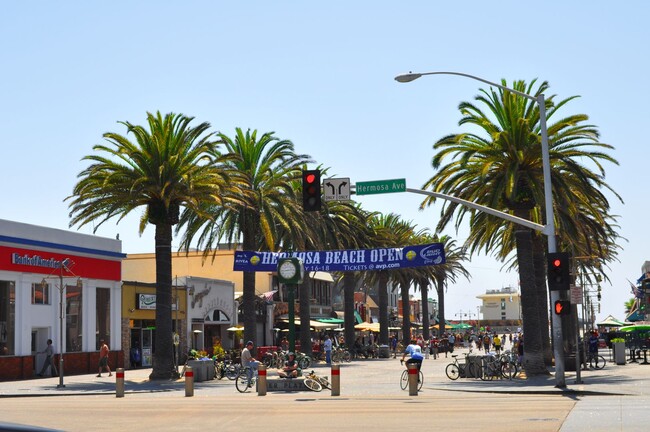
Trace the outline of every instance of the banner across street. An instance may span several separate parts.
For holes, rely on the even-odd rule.
[[[278,258],[295,257],[302,259],[306,271],[373,271],[445,264],[445,258],[443,244],[439,243],[432,243],[423,245],[409,246],[398,248],[386,248],[343,250],[317,251],[273,252],[235,251],[233,271],[275,272],[277,268]]]

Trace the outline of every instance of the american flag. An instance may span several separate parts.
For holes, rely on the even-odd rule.
[[[643,290],[642,290],[630,281],[628,280],[629,284],[630,283],[632,295],[633,293],[636,298],[643,298],[644,296]]]

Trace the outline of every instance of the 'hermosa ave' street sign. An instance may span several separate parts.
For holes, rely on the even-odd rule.
[[[356,182],[356,195],[364,195],[388,193],[405,192],[406,190],[406,183],[405,179],[393,179],[389,180],[383,180],[364,182]]]

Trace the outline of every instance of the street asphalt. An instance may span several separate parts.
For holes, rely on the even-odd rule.
[[[609,362],[603,370],[581,370],[581,383],[577,383],[576,372],[565,372],[565,387],[559,388],[552,369],[548,376],[487,381],[461,378],[455,381],[449,380],[445,374],[445,367],[453,360],[452,356],[425,360],[422,367],[425,379],[422,391],[424,396],[437,392],[460,392],[514,395],[555,395],[574,399],[576,403],[561,424],[560,431],[647,431],[650,427],[650,366],[642,362],[617,365],[611,363],[608,350],[600,350]],[[340,365],[341,396],[349,399],[375,397],[403,397],[408,394],[399,388],[399,377],[403,369],[398,360],[399,358],[358,360]],[[104,374],[100,379],[93,374],[64,377],[64,387],[59,387],[59,377],[0,382],[0,415],[2,411],[2,398],[20,398],[98,395],[114,396],[116,391],[116,375],[114,370],[111,378]],[[169,381],[149,381],[150,369],[125,370],[125,399],[137,394],[145,394],[152,398],[185,397],[185,380]],[[235,403],[243,397],[250,404],[250,394],[242,395],[237,392],[233,382],[225,379],[194,383],[194,397],[222,396],[226,398],[232,398]],[[322,363],[312,367],[318,374],[330,377],[330,367]],[[455,353],[461,362],[468,350],[460,348]],[[310,394],[322,398],[333,398],[324,391]],[[278,394],[269,392],[264,398],[282,397]],[[276,375],[274,371],[268,371],[269,377]]]

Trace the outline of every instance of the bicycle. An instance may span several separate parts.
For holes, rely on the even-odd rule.
[[[587,360],[589,364],[589,367],[593,369],[600,370],[604,368],[606,364],[606,361],[604,357],[595,353],[590,352],[588,355]]]
[[[309,389],[316,392],[320,392],[324,388],[330,389],[329,383],[327,379],[323,377],[318,377],[313,370],[310,372],[305,374],[304,385]]]
[[[402,390],[406,390],[408,386],[409,380],[409,372],[408,368],[402,372],[400,380],[400,386]],[[423,385],[424,380],[423,373],[419,369],[418,376],[418,386],[417,390],[420,391]],[[400,362],[402,364],[404,363],[401,359]]]
[[[458,355],[453,355],[452,353],[453,362],[447,365],[445,371],[448,378],[452,380],[456,380],[460,377],[478,377],[479,375],[478,365],[470,362],[469,353],[465,355],[465,364],[460,364],[458,361]]]
[[[503,369],[503,365],[498,358],[493,355],[488,354],[481,358],[481,365],[480,376],[481,380],[491,380],[495,378],[499,378],[504,377]]]
[[[253,370],[248,366],[240,369],[240,371],[235,381],[235,385],[237,390],[241,393],[245,393],[251,388],[256,385],[256,377]],[[252,375],[250,381],[250,385],[248,375],[249,370]]]

